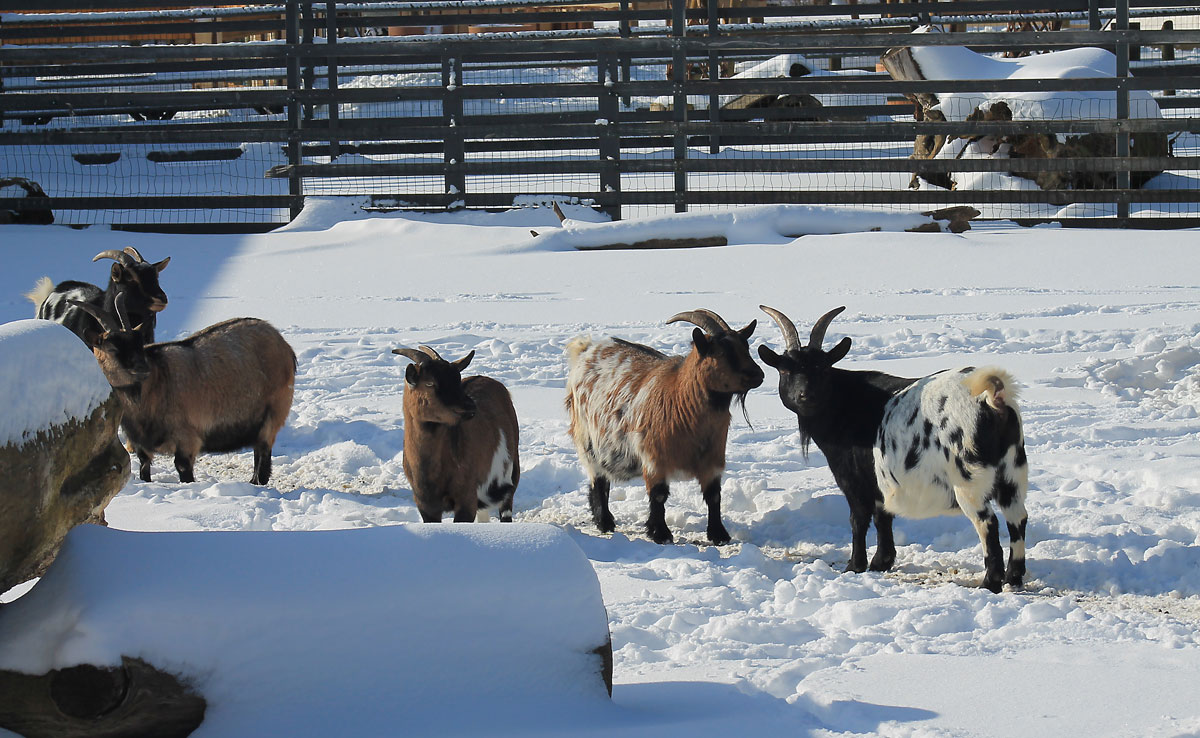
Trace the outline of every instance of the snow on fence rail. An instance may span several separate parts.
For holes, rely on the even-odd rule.
[[[589,203],[618,217],[656,211],[774,203],[861,205],[881,208],[974,205],[994,216],[1098,224],[1194,225],[1200,222],[1200,97],[1200,10],[1179,2],[1100,3],[1086,0],[982,0],[896,5],[687,7],[683,1],[481,0],[450,2],[292,2],[247,8],[177,7],[141,2],[86,3],[59,1],[0,14],[0,175],[36,180],[48,197],[0,197],[0,213],[50,207],[60,222],[213,229],[274,227],[298,213],[307,194],[370,197],[379,208],[503,208],[531,194]],[[1022,160],[1021,172],[1108,171],[1111,188],[909,189],[915,140],[940,137],[1069,136],[1113,139],[1112,155]],[[884,50],[919,44],[970,47],[978,51],[1015,54],[1081,46],[1107,47],[1116,57],[1116,75],[983,80],[894,80],[874,67]],[[1015,96],[1055,92],[1080,98],[1080,109],[1051,120],[915,120],[913,100],[925,95]],[[1007,160],[944,158],[920,162],[920,172],[1008,172]],[[1172,146],[1167,156],[1131,156],[1127,141],[1140,135],[1167,136]],[[27,45],[50,21],[67,25],[80,43]],[[1150,93],[1163,117],[1140,117],[1127,99]],[[1164,170],[1141,188],[1128,187],[1128,172]],[[156,32],[167,41],[186,31],[209,43],[150,43]],[[1021,20],[1060,24],[1058,31],[1013,30]],[[788,71],[765,74],[763,61],[783,55]],[[917,23],[936,23],[949,32],[912,36]],[[1108,96],[1108,112],[1088,112],[1083,102]],[[1175,28],[1157,31],[1154,19],[1168,14]],[[121,34],[137,32],[140,43],[121,43]]]

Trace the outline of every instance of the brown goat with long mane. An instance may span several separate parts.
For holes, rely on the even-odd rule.
[[[212,325],[180,341],[145,344],[139,328],[127,326],[122,296],[116,300],[116,318],[85,303],[73,302],[98,320],[103,329],[93,350],[103,372],[116,392],[124,412],[122,426],[140,462],[139,479],[148,482],[153,454],[172,454],[181,483],[194,482],[194,460],[200,452],[227,452],[252,446],[254,455],[253,484],[267,484],[271,474],[271,452],[277,433],[285,423],[293,398],[296,356],[279,332],[266,322],[253,318],[236,318]]]
[[[612,532],[616,526],[608,506],[611,480],[626,481],[643,476],[651,503],[645,531],[658,544],[674,540],[664,518],[670,480],[692,478],[699,482],[708,511],[707,539],[718,545],[732,540],[721,519],[720,502],[731,401],[736,397],[744,404],[746,392],[761,385],[765,375],[749,354],[748,342],[757,321],[734,331],[719,315],[704,309],[676,314],[667,323],[683,321],[694,323],[692,351],[686,356],[669,357],[649,347],[615,338],[594,341],[589,337],[577,337],[567,345],[568,370],[566,407],[570,417],[570,432],[590,481],[589,501],[594,521],[601,533]]]
[[[414,501],[424,522],[440,522],[444,512],[454,512],[454,522],[487,521],[488,509],[497,509],[500,522],[512,522],[513,496],[520,477],[517,416],[508,390],[500,382],[485,376],[460,377],[474,356],[474,350],[458,361],[448,362],[427,345],[416,350],[400,347],[392,351],[414,361],[406,367],[403,405],[405,429],[403,467],[414,494]]]

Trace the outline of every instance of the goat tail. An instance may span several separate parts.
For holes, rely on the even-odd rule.
[[[983,367],[972,372],[962,381],[972,397],[983,397],[989,406],[998,411],[1002,411],[1007,407],[1016,408],[1016,402],[1018,394],[1018,387],[1012,376],[1005,370],[995,367]]]
[[[592,341],[590,336],[577,336],[569,341],[565,349],[565,351],[569,365],[573,365],[577,361],[579,356],[591,346]]]
[[[32,290],[24,294],[24,297],[34,304],[35,308],[40,308],[43,303],[46,299],[54,290],[54,282],[47,276],[43,276],[38,281]]]

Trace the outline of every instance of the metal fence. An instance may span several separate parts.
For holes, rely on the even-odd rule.
[[[589,203],[617,217],[733,205],[780,203],[859,205],[873,208],[975,206],[985,217],[1095,225],[1174,227],[1200,225],[1200,51],[1200,8],[1162,0],[981,0],[843,5],[770,5],[744,0],[616,0],[464,0],[432,2],[298,2],[230,7],[123,0],[58,0],[23,6],[0,0],[0,217],[35,219],[50,210],[57,222],[193,230],[269,228],[286,222],[314,195],[351,195],[378,209],[504,208],[553,200]],[[1017,79],[974,79],[971,65],[949,80],[896,79],[876,67],[882,53],[906,47],[973,50],[984,57],[1034,60],[1044,51],[1095,46],[1111,51],[1112,75],[1033,65]],[[915,160],[914,149],[939,154]],[[1002,101],[1012,115],[995,116]]]

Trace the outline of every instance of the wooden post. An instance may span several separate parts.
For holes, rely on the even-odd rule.
[[[302,162],[301,137],[302,117],[298,94],[301,84],[300,60],[299,56],[300,22],[299,0],[286,0],[286,42],[288,50],[287,63],[287,82],[289,93],[287,108],[288,128],[288,162],[291,167],[289,175],[289,193],[291,197],[290,216],[293,220],[298,216],[303,208],[303,190],[299,167]]]
[[[687,166],[687,137],[683,127],[687,120],[687,97],[686,93],[687,63],[685,44],[686,5],[684,0],[671,0],[672,19],[673,72],[672,76],[673,90],[673,119],[677,125],[673,136],[674,208],[675,212],[687,212],[687,191],[688,187]]]
[[[621,149],[618,120],[620,114],[619,101],[613,84],[618,72],[618,61],[614,55],[601,53],[597,64],[599,88],[598,97],[598,116],[606,122],[600,127],[598,148],[601,164],[599,175],[600,205],[613,221],[621,219],[621,176],[620,167]]]
[[[338,66],[337,57],[331,53],[327,58],[327,84],[330,100],[328,106],[327,120],[330,133],[329,138],[329,154],[331,162],[337,158],[340,152],[340,144],[337,132],[340,111],[337,99],[338,77]],[[328,50],[333,51],[336,47],[338,35],[337,20],[337,5],[336,0],[329,0],[326,4],[326,40]]]
[[[716,132],[720,119],[721,107],[719,93],[714,89],[709,96],[709,118],[714,127],[714,133],[710,136],[709,147],[710,154],[715,155],[720,152],[720,137]],[[715,39],[719,34],[718,0],[707,0],[708,24],[708,30],[710,38]],[[710,48],[708,59],[708,74],[710,81],[717,81],[721,78],[720,65],[720,53],[714,48]]]
[[[1130,155],[1130,138],[1128,133],[1118,133],[1116,139],[1115,155],[1118,159],[1118,167],[1116,171],[1116,189],[1123,191],[1117,197],[1117,218],[1121,227],[1127,227],[1130,214],[1130,200],[1128,191],[1131,187],[1131,175],[1128,159]],[[1117,86],[1116,93],[1116,116],[1119,121],[1128,119],[1130,114],[1129,103],[1129,76],[1130,44],[1126,41],[1120,41],[1115,45]],[[1115,30],[1126,32],[1129,28],[1129,0],[1116,0],[1116,9]]]
[[[1163,44],[1161,54],[1162,61],[1175,61],[1175,48],[1174,44]],[[1168,31],[1174,30],[1173,22],[1170,18],[1162,22],[1161,30]],[[1177,93],[1175,89],[1162,91],[1164,96],[1173,96]]]
[[[442,85],[443,91],[442,106],[444,131],[445,203],[446,209],[456,209],[456,204],[465,197],[466,191],[464,162],[465,156],[465,143],[461,128],[463,112],[463,100],[461,92],[463,60],[457,55],[451,56],[449,52],[443,52],[442,63]]]

